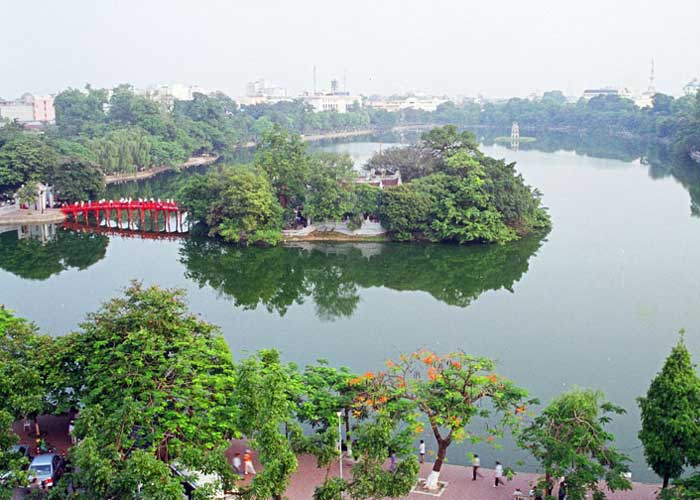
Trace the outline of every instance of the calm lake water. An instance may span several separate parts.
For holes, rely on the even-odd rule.
[[[571,152],[512,151],[498,146],[486,146],[485,153],[515,161],[527,181],[542,191],[553,220],[553,230],[545,237],[531,237],[512,245],[459,247],[444,245],[373,244],[304,245],[272,249],[241,249],[206,240],[152,241],[58,231],[54,240],[44,245],[36,240],[19,240],[16,230],[0,234],[0,302],[37,323],[42,330],[58,335],[74,330],[87,314],[136,279],[187,290],[191,309],[221,328],[236,357],[261,348],[280,348],[285,358],[303,364],[322,358],[358,371],[381,367],[386,359],[423,346],[444,352],[461,349],[474,354],[496,357],[501,370],[544,402],[573,385],[598,388],[629,412],[612,424],[619,446],[633,456],[634,479],[656,481],[645,465],[637,433],[640,421],[634,398],[644,393],[675,341],[679,328],[687,328],[686,340],[697,362],[700,358],[700,219],[692,216],[689,190],[673,177],[652,176],[641,162],[594,158]],[[487,467],[496,459],[526,469],[534,467],[533,461],[506,442],[503,450],[453,445],[449,459],[464,463],[466,451],[477,451]],[[131,194],[145,190],[164,196],[178,184],[180,175],[167,175],[143,184],[117,187],[115,192]],[[376,142],[336,144],[325,149],[349,152],[360,164],[381,146]]]

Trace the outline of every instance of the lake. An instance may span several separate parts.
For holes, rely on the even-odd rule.
[[[154,241],[57,230],[55,237],[45,244],[36,239],[19,239],[17,231],[0,233],[0,303],[35,321],[43,331],[58,335],[74,330],[87,314],[128,285],[131,279],[187,290],[190,308],[221,328],[236,358],[261,348],[280,348],[285,358],[303,364],[322,358],[361,372],[382,367],[386,359],[424,346],[442,352],[457,350],[497,358],[500,370],[544,402],[565,389],[577,386],[598,388],[629,412],[611,425],[621,448],[633,457],[634,479],[656,481],[645,465],[637,433],[640,424],[635,398],[643,394],[677,339],[678,329],[687,328],[686,341],[697,363],[700,345],[700,285],[700,227],[689,192],[698,194],[697,186],[663,173],[650,176],[650,168],[636,160],[596,158],[569,151],[512,150],[495,145],[483,147],[487,154],[516,162],[525,180],[542,191],[554,223],[551,233],[505,246],[473,246],[389,244],[305,244],[273,249],[242,249],[195,237],[176,241]],[[496,460],[530,471],[534,462],[506,441],[503,449],[452,445],[449,459],[464,464],[467,451],[477,451],[486,467]],[[169,174],[145,183],[112,187],[113,192],[131,195],[148,190],[156,196],[169,196],[184,174]],[[349,152],[360,164],[381,146],[371,141],[323,146],[328,150]]]

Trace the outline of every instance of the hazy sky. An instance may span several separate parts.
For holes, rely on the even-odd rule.
[[[316,65],[319,88],[328,88],[330,79],[347,77],[347,90],[366,94],[414,91],[456,95],[519,96],[555,88],[572,95],[592,86],[625,85],[637,90],[646,88],[651,57],[655,58],[657,89],[676,95],[691,78],[700,75],[700,0],[507,0],[395,0],[310,1],[302,0],[0,0],[2,43],[0,47],[0,97],[13,98],[26,91],[52,93],[69,86],[113,86],[127,81],[137,86],[177,82],[200,85],[235,96],[243,94],[245,82],[264,77],[294,93],[312,88],[312,67]]]

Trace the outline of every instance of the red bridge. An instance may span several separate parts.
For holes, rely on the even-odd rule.
[[[116,215],[117,228],[121,228],[124,214],[126,212],[128,223],[128,229],[138,229],[145,230],[147,214],[151,226],[155,226],[155,230],[159,231],[159,215],[163,214],[165,230],[169,231],[171,227],[171,221],[174,216],[173,224],[175,232],[183,230],[183,213],[187,213],[173,200],[139,200],[123,199],[118,201],[108,200],[81,202],[77,202],[71,205],[65,205],[60,208],[62,213],[73,216],[73,220],[77,223],[80,215],[84,217],[84,224],[89,225],[89,214],[93,215],[99,227],[102,214],[108,226],[111,225],[112,214]],[[140,221],[140,225],[136,228],[136,221]]]

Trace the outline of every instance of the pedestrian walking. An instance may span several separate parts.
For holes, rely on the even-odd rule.
[[[419,446],[419,450],[420,463],[423,464],[425,459],[426,448],[424,440],[420,440]]]
[[[499,461],[496,461],[494,487],[498,487],[500,485],[505,485],[505,484],[503,480],[503,476],[504,472],[503,467]]]
[[[252,454],[250,449],[246,449],[243,460],[244,464],[244,475],[251,474],[256,476],[256,472],[253,465],[252,460]]]
[[[390,455],[390,472],[395,472],[396,468],[396,454],[393,450]]]
[[[241,454],[236,452],[233,458],[232,465],[234,470],[239,476],[243,476]]]
[[[474,453],[474,456],[472,460],[472,474],[474,482],[477,478],[477,476],[483,478],[483,475],[479,472],[480,464],[480,459],[478,455]]]
[[[567,491],[566,488],[566,483],[564,479],[560,482],[558,494],[558,500],[566,500]]]

